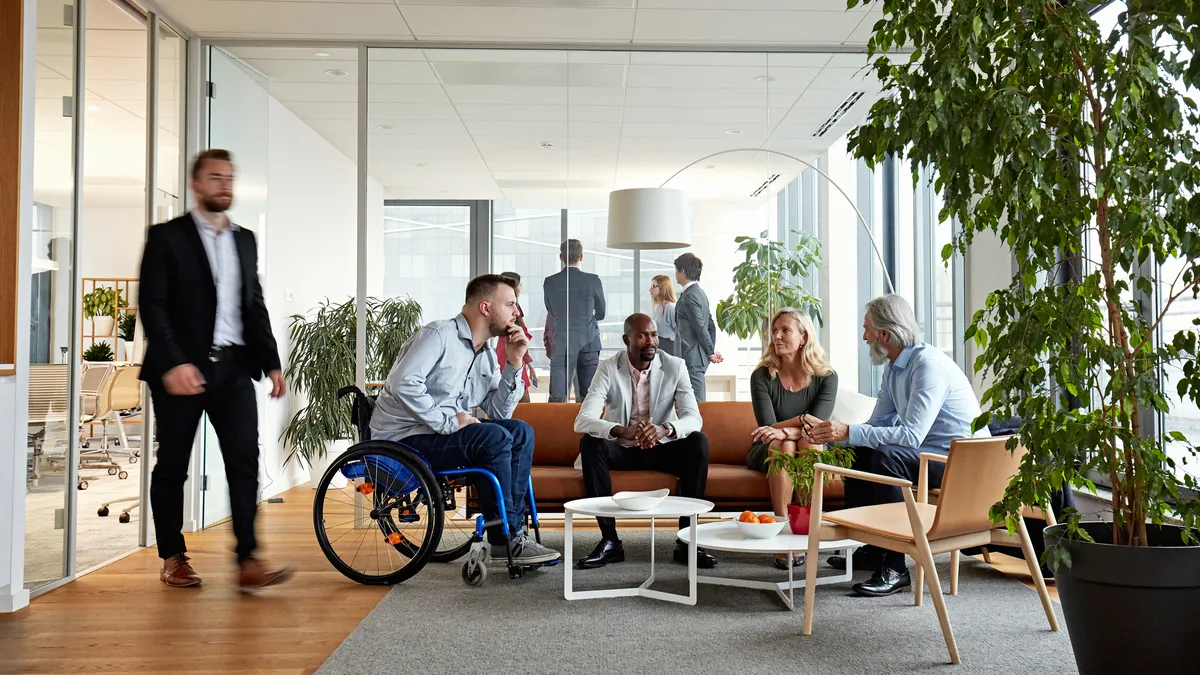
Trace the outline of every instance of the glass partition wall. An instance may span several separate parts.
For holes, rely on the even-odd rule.
[[[98,565],[148,544],[153,534],[148,522],[148,468],[153,466],[153,417],[136,375],[141,356],[137,317],[137,277],[145,227],[181,210],[186,40],[156,17],[119,0],[39,0],[37,21],[34,146],[34,207],[24,585],[35,594],[49,590]]]

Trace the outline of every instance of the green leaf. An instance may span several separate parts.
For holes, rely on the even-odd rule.
[[[979,16],[974,16],[972,23],[972,29],[974,34],[977,38],[981,35],[983,26],[983,22]]]

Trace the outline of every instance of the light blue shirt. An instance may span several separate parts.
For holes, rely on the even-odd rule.
[[[871,417],[865,424],[850,424],[849,445],[875,448],[886,445],[946,452],[954,438],[990,436],[986,427],[976,434],[971,431],[972,422],[982,411],[968,379],[954,361],[933,345],[919,343],[903,350],[894,362],[888,365],[883,375],[879,397]]]
[[[194,209],[192,214],[207,256],[216,289],[216,313],[212,346],[245,345],[241,301],[241,288],[242,284],[240,262],[235,240],[234,231],[239,228],[230,221],[228,227],[219,232]]]
[[[676,339],[676,328],[677,322],[675,316],[675,302],[668,302],[661,305],[654,304],[651,315],[657,326],[659,337],[672,340]]]
[[[524,393],[524,384],[517,369],[505,362],[502,368],[489,342],[476,351],[467,318],[461,313],[453,319],[432,322],[423,327],[403,345],[387,378],[371,418],[370,427],[373,438],[396,441],[418,434],[451,434],[459,430],[457,415],[478,407],[491,419],[509,419]]]

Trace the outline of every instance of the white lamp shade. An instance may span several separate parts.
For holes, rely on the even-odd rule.
[[[671,249],[684,248],[691,245],[691,225],[689,220],[686,195],[682,190],[663,188],[635,188],[612,191],[609,197],[607,248],[616,249]]]

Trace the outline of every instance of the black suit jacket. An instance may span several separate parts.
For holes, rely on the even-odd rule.
[[[161,376],[176,366],[191,363],[207,373],[216,317],[216,288],[207,255],[193,216],[190,212],[180,217],[149,228],[141,264],[138,310],[147,341],[140,378],[154,385],[161,385]],[[248,376],[259,380],[262,374],[282,369],[257,273],[257,245],[253,232],[237,227],[233,232],[240,263],[243,340],[248,356]]]
[[[575,267],[567,267],[558,273],[548,276],[544,281],[544,299],[547,312],[554,318],[555,354],[564,349],[568,353],[600,351],[602,347],[597,323],[605,318],[606,302],[601,279],[597,275],[584,272]]]

